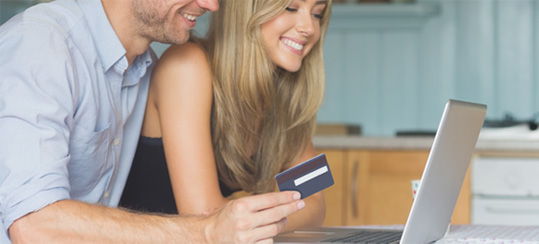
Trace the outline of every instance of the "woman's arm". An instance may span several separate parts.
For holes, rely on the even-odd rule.
[[[210,124],[212,100],[212,89],[211,70],[204,51],[199,45],[190,43],[180,46],[173,46],[164,54],[154,72],[153,77],[148,110],[153,110],[150,106],[154,104],[164,145],[166,159],[177,207],[180,214],[208,214],[225,205],[227,201],[220,192],[217,171],[212,146]]]
[[[288,217],[288,222],[285,228],[285,231],[290,231],[302,227],[320,226],[323,222],[325,217],[325,206],[323,194],[321,191],[304,199],[305,203],[305,208],[295,213]],[[311,142],[306,149],[303,153],[298,162],[291,166],[292,167],[313,157],[317,155]]]
[[[222,196],[219,187],[217,171],[212,147],[211,134],[211,115],[212,95],[211,70],[203,50],[196,44],[189,43],[184,45],[172,47],[164,54],[154,72],[150,93],[149,106],[155,106],[155,110],[158,117],[161,134],[163,138],[167,163],[178,210],[182,214],[208,214],[225,205],[228,200]],[[287,230],[307,226],[321,225],[325,215],[324,199],[320,192],[305,199],[306,207],[288,218]],[[310,143],[297,164],[316,155],[313,147]]]

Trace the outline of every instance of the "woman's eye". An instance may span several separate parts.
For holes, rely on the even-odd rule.
[[[323,15],[321,14],[313,14],[315,18],[322,19],[323,17]]]
[[[292,12],[296,12],[297,10],[297,9],[289,7],[288,8],[287,6],[286,11]]]

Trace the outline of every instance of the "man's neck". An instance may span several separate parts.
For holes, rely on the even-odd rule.
[[[130,3],[131,5],[131,0],[101,0],[106,14],[114,30],[120,41],[126,50],[126,57],[129,64],[132,64],[135,58],[145,52],[149,47],[151,40],[148,39],[140,35],[137,31],[136,24],[135,26],[136,20],[132,13]]]

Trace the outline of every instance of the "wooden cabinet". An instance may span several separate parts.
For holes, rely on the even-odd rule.
[[[326,214],[324,224],[326,226],[333,226],[344,225],[346,217],[345,204],[347,198],[345,188],[347,183],[346,178],[346,153],[342,150],[321,150],[321,152],[325,153],[334,179],[334,185],[323,192],[326,206]]]
[[[349,182],[345,191],[349,192],[351,200],[347,201],[347,209],[351,213],[345,224],[351,225],[376,224],[405,224],[412,201],[412,194],[410,181],[421,177],[422,170],[427,159],[428,153],[423,151],[350,151],[348,158],[347,171]]]
[[[413,201],[410,180],[420,179],[428,156],[428,150],[361,150],[321,149],[320,151],[326,153],[335,181],[335,185],[325,191],[326,209],[326,217],[324,225],[328,226],[349,225],[380,225],[405,224]],[[469,176],[467,176],[463,185],[452,220],[456,224],[464,224],[469,223],[469,205],[470,200],[469,187]]]

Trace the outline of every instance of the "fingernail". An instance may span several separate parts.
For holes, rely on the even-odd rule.
[[[297,205],[298,209],[301,209],[305,207],[305,202],[303,201],[299,201]]]
[[[293,195],[293,199],[296,200],[300,199],[301,198],[301,194],[299,192],[295,192]]]

